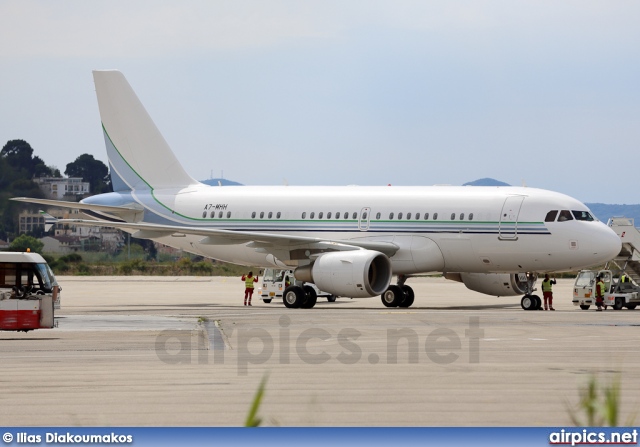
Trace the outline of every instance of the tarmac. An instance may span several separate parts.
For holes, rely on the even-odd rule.
[[[0,419],[3,426],[242,426],[261,381],[267,380],[259,414],[268,426],[572,426],[570,412],[578,406],[580,390],[594,374],[601,386],[621,382],[620,424],[637,415],[640,392],[640,353],[638,333],[640,310],[582,311],[571,303],[573,280],[559,280],[554,289],[554,311],[523,311],[519,297],[490,297],[467,290],[464,285],[439,278],[411,278],[407,283],[415,290],[416,302],[408,309],[383,307],[379,297],[367,299],[338,298],[333,304],[320,299],[314,309],[286,309],[280,300],[267,304],[254,296],[251,307],[243,306],[243,284],[239,278],[205,277],[58,277],[62,290],[62,308],[56,312],[58,328],[21,333],[0,332]],[[584,419],[584,412],[576,411],[577,418]]]

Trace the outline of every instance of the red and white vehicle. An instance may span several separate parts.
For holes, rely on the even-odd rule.
[[[27,252],[1,252],[0,257],[0,330],[13,331],[27,331],[37,329],[54,327],[54,309],[60,307],[60,288],[53,273],[44,259],[39,254]]]

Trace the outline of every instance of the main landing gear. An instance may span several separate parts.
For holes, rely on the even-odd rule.
[[[397,307],[408,308],[413,304],[415,296],[413,289],[409,286],[405,285],[406,277],[403,275],[398,275],[398,281],[397,285],[390,285],[387,289],[381,296],[381,300],[384,306],[389,307]]]
[[[302,308],[309,309],[314,307],[317,301],[317,295],[313,287],[307,285],[303,286],[295,285],[291,285],[284,290],[283,297],[283,303],[288,308]]]

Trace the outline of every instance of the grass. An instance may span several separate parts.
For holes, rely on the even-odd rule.
[[[602,384],[600,380],[595,374],[591,374],[586,385],[579,388],[579,401],[577,405],[573,407],[566,403],[570,418],[573,424],[577,426],[606,426],[615,427],[619,426],[620,410],[620,377],[616,376],[608,383]],[[635,417],[631,415],[624,425],[629,426],[633,425]]]

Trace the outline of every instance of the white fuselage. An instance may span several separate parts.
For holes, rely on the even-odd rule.
[[[545,222],[546,213],[553,210],[588,211],[584,204],[566,195],[532,188],[496,187],[286,187],[211,187],[204,185],[181,190],[134,191],[133,197],[146,208],[144,222],[294,236],[316,237],[323,240],[391,242],[400,248],[390,259],[394,273],[411,274],[438,271],[477,273],[575,270],[606,261],[618,254],[620,238],[602,222],[578,220]],[[272,244],[224,242],[220,244],[202,243],[203,236],[186,234],[152,238],[167,245],[204,256],[235,263],[258,266],[286,265],[295,266],[308,261],[308,253],[296,253],[296,243],[289,242],[277,247]]]

